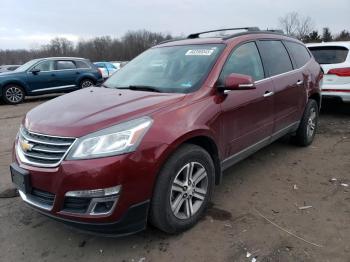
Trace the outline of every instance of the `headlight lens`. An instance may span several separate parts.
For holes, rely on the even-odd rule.
[[[79,159],[87,159],[103,157],[122,154],[134,151],[140,143],[143,137],[152,124],[152,119],[148,117],[144,117],[126,122],[101,130],[78,139],[67,157],[68,160]]]

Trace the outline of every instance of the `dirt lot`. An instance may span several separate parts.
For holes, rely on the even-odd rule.
[[[350,182],[350,107],[332,102],[324,105],[317,137],[313,145],[307,148],[296,147],[284,141],[278,141],[225,172],[223,183],[217,187],[207,216],[192,230],[176,236],[169,236],[151,228],[139,234],[122,238],[105,238],[79,233],[47,218],[30,209],[17,197],[0,199],[0,261],[160,261],[255,261],[290,261],[350,261],[350,188],[340,184]],[[0,191],[5,196],[11,186],[8,169],[12,142],[22,118],[27,111],[46,100],[35,99],[18,106],[0,105]],[[311,205],[310,209],[300,210],[299,207]],[[293,236],[282,230],[286,230],[298,237]],[[252,254],[248,259],[247,252]],[[338,180],[331,181],[332,177]]]

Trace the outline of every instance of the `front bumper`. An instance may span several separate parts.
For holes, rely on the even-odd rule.
[[[139,232],[145,230],[147,225],[147,220],[149,204],[149,200],[138,204],[132,205],[118,221],[109,223],[87,222],[79,222],[72,220],[55,216],[50,213],[44,212],[40,209],[36,209],[42,214],[62,223],[66,225],[87,233],[91,233],[104,236],[125,236]]]
[[[148,202],[151,197],[157,169],[154,158],[150,159],[145,152],[135,152],[128,154],[118,156],[95,159],[85,160],[63,161],[58,167],[52,168],[46,168],[31,166],[21,162],[14,151],[13,156],[15,164],[21,168],[29,172],[31,188],[47,197],[43,200],[52,199],[51,203],[44,205],[38,205],[36,199],[37,195],[27,194],[20,192],[22,199],[29,205],[45,215],[80,229],[97,233],[117,235],[123,235],[128,234],[142,230],[146,227],[148,208]],[[121,191],[118,195],[116,206],[112,209],[110,213],[92,215],[88,212],[70,212],[65,208],[67,199],[66,193],[70,191],[103,189],[113,187],[121,184]]]

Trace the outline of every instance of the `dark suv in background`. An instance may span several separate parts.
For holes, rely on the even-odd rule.
[[[103,84],[103,88],[87,88],[51,100],[31,110],[24,118],[15,142],[11,167],[12,180],[17,186],[22,199],[32,207],[45,214],[81,229],[108,234],[127,234],[144,229],[148,221],[165,232],[176,233],[190,228],[203,216],[213,193],[214,185],[221,182],[222,171],[284,135],[291,134],[296,145],[307,146],[311,144],[316,133],[321,98],[319,85],[322,75],[320,67],[303,43],[293,38],[280,34],[246,27],[246,32],[211,38],[202,38],[200,33],[190,35],[187,39],[163,43],[144,52],[117,72]]]
[[[12,104],[17,104],[23,102],[25,96],[31,96],[61,92],[65,92],[101,84],[103,80],[100,71],[89,60],[81,58],[63,57],[58,57],[56,58],[48,58],[36,59],[29,61],[12,72],[0,74],[0,95],[5,103]]]

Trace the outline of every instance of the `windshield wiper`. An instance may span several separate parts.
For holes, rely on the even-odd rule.
[[[157,92],[161,92],[160,90],[155,87],[151,86],[143,85],[131,85],[127,87],[118,87],[118,89],[124,89],[137,90],[144,91]]]

